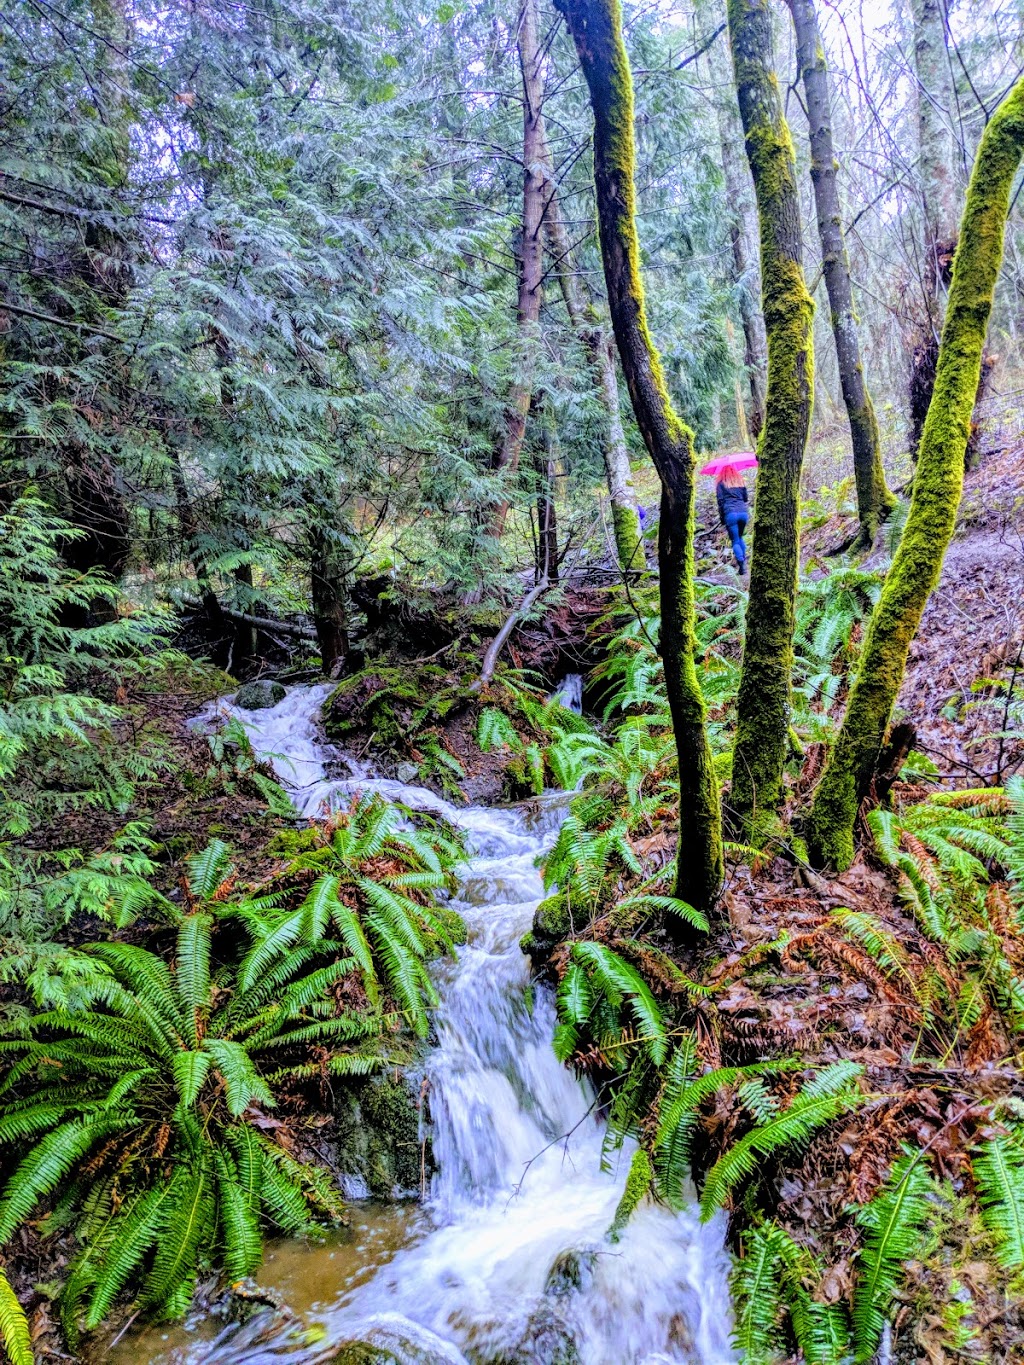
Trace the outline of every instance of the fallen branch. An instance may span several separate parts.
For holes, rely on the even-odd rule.
[[[499,656],[516,625],[525,617],[540,598],[557,584],[545,577],[528,592],[507,619],[486,651],[479,679],[472,685],[470,690],[477,691],[492,681]]]
[[[284,622],[243,612],[221,604],[220,609],[221,613],[229,618],[253,625],[268,632],[275,632],[289,636],[316,642],[317,638],[315,631],[310,627],[295,623]],[[181,595],[178,600],[181,604],[191,609],[201,609],[203,605],[199,599]]]

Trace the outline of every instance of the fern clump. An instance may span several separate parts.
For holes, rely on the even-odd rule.
[[[1006,1133],[990,1137],[980,1143],[975,1150],[972,1165],[983,1221],[996,1240],[996,1254],[1001,1264],[1014,1272],[1024,1269],[1024,1141],[1016,1129],[1010,1129]]]
[[[847,1358],[850,1341],[850,1327],[843,1307],[819,1302],[813,1295],[824,1273],[820,1261],[776,1222],[767,1221],[750,1228],[742,1238],[742,1253],[733,1271],[732,1286],[737,1309],[733,1340],[745,1365],[770,1365],[788,1355],[791,1340],[809,1365],[838,1365]]]
[[[305,1076],[365,1075],[387,1063],[379,1018],[335,1008],[329,992],[359,967],[342,942],[296,943],[269,957],[258,938],[252,941],[235,970],[213,971],[213,915],[191,908],[180,919],[172,963],[141,947],[107,942],[83,950],[102,969],[78,980],[78,1008],[53,1007],[31,1016],[23,1035],[4,1042],[0,1137],[10,1174],[0,1195],[0,1250],[42,1206],[49,1206],[43,1230],[72,1229],[79,1246],[60,1303],[68,1336],[97,1327],[118,1297],[131,1292],[146,1313],[173,1318],[187,1310],[200,1267],[221,1265],[232,1279],[249,1275],[260,1261],[263,1228],[301,1235],[319,1219],[338,1220],[344,1208],[327,1174],[301,1163],[268,1135],[264,1117],[278,1106],[280,1088]],[[222,850],[212,849],[192,861],[188,900],[210,904],[225,869]],[[311,969],[311,960],[329,950],[332,961]]]
[[[462,844],[439,828],[412,828],[402,809],[374,793],[355,798],[350,808],[311,831],[305,847],[263,894],[244,900],[237,910],[258,945],[239,979],[244,988],[262,971],[270,970],[299,946],[311,953],[329,951],[332,938],[345,946],[371,1009],[379,1012],[385,1005],[398,1011],[419,1037],[427,1036],[429,1011],[436,1003],[436,992],[426,967],[430,959],[464,941],[465,933],[461,918],[436,898],[452,888],[453,869],[464,856]]]
[[[908,1151],[895,1165],[890,1178],[871,1202],[857,1210],[856,1219],[864,1234],[854,1294],[852,1317],[857,1362],[871,1361],[881,1338],[890,1305],[897,1288],[903,1263],[914,1255],[929,1211],[930,1183],[921,1153]]]
[[[863,1100],[862,1092],[853,1084],[864,1069],[857,1063],[842,1061],[823,1067],[808,1081],[785,1108],[778,1109],[768,1104],[761,1112],[761,1121],[729,1147],[707,1173],[701,1198],[701,1217],[706,1220],[722,1207],[737,1183],[753,1174],[764,1159],[784,1149],[804,1144],[816,1130],[858,1106]]]

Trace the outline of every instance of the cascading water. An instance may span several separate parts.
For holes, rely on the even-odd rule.
[[[693,1211],[677,1215],[650,1203],[637,1210],[617,1245],[604,1240],[629,1167],[630,1148],[619,1153],[613,1171],[601,1170],[602,1125],[591,1091],[555,1060],[551,1043],[556,1014],[549,991],[530,988],[528,961],[517,946],[544,891],[534,862],[556,834],[566,798],[542,800],[531,809],[458,809],[428,791],[353,770],[351,777],[329,778],[327,769],[340,760],[320,739],[316,719],[328,687],[295,689],[275,708],[253,713],[220,707],[244,722],[256,750],[269,758],[302,815],[317,816],[358,789],[374,789],[411,807],[438,811],[467,831],[471,851],[454,904],[467,923],[469,942],[436,972],[441,1000],[436,1017],[437,1042],[427,1061],[432,1144],[437,1167],[424,1233],[355,1289],[339,1285],[337,1299],[317,1313],[326,1342],[371,1341],[405,1364],[448,1361],[463,1365],[615,1365],[724,1365],[731,1360],[727,1271],[721,1224],[701,1225]],[[221,1345],[216,1362],[281,1359],[247,1349],[234,1356]]]

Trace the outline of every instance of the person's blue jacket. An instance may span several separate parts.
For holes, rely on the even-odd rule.
[[[727,485],[723,482],[718,482],[716,490],[719,514],[722,525],[726,525],[726,516],[728,512],[740,512],[745,516],[747,515],[748,493],[744,485],[733,487]]]

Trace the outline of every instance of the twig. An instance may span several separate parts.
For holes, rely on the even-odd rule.
[[[540,598],[557,584],[545,577],[527,593],[505,622],[486,652],[479,679],[471,685],[470,691],[478,691],[492,681],[499,656],[518,622],[523,619]]]

